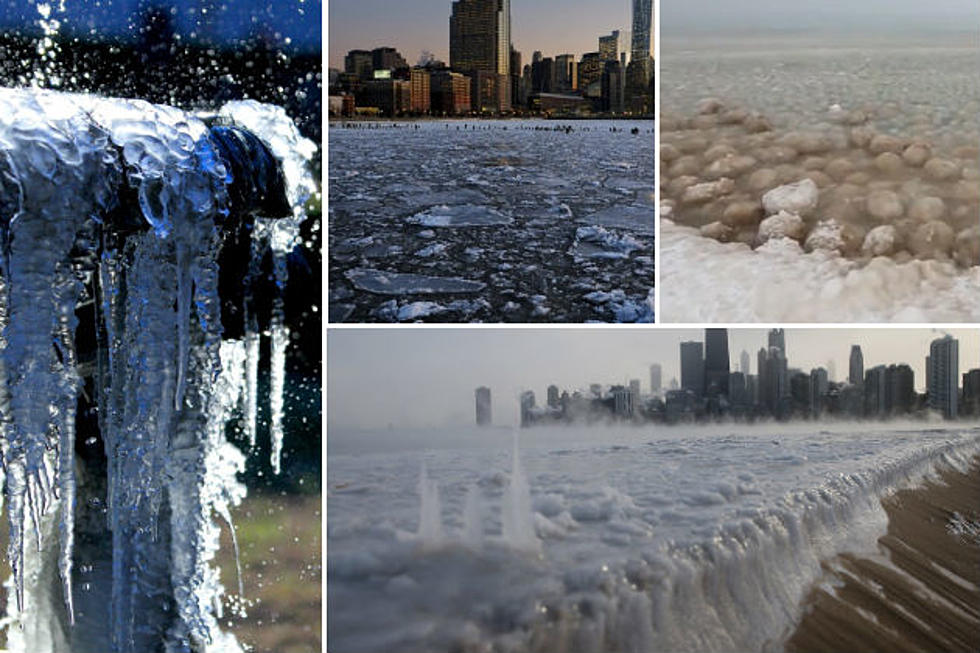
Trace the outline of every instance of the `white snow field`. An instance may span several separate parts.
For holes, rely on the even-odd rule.
[[[663,41],[660,186],[662,218],[666,217],[661,252],[662,315],[663,321],[830,322],[964,322],[977,320],[980,264],[980,78],[976,73],[976,38],[855,37],[827,39],[802,34],[791,37],[762,36]]]
[[[653,321],[654,135],[653,121],[508,121],[430,121],[407,123],[335,123],[330,127],[329,187],[330,321],[366,322],[435,319],[444,322],[518,322]]]
[[[798,619],[805,590],[820,577],[820,562],[843,551],[870,552],[888,523],[879,498],[899,488],[913,485],[947,465],[963,470],[980,450],[980,428],[896,422],[889,424],[799,424],[638,427],[540,428],[521,431],[518,446],[510,429],[332,431],[328,447],[328,649],[340,653],[392,650],[430,651],[473,650],[562,652],[566,651],[777,650]]]

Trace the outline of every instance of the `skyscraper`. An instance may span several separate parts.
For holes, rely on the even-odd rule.
[[[746,350],[742,350],[740,357],[740,371],[747,377],[750,373],[750,355]]]
[[[722,328],[710,328],[705,330],[705,397],[721,396],[727,397],[730,365],[727,330]]]
[[[930,354],[927,360],[927,387],[929,406],[934,410],[940,411],[946,419],[955,419],[958,415],[959,382],[958,359],[958,341],[947,334],[942,338],[932,341],[930,348]]]
[[[662,385],[662,369],[661,365],[655,363],[650,366],[650,386],[651,394],[656,394],[660,392]]]
[[[599,36],[599,54],[601,62],[618,61],[619,43],[620,32],[617,30],[606,36]]]
[[[859,345],[852,345],[850,355],[848,380],[851,385],[862,385],[864,378],[864,371],[863,354]]]
[[[511,29],[510,0],[457,0],[453,2],[450,20],[450,66],[454,71],[466,73],[483,73],[496,76],[497,111],[509,111],[511,106],[509,73],[510,73]]]
[[[651,57],[653,9],[653,0],[633,0],[632,9],[632,44],[631,59],[635,62],[647,62]]]
[[[488,426],[492,423],[491,402],[491,392],[490,388],[481,386],[475,390],[476,408],[476,423],[480,426]]]
[[[780,350],[784,358],[786,354],[785,339],[785,333],[784,329],[771,329],[768,334],[768,346],[770,349],[775,347]]]
[[[694,341],[680,343],[681,371],[681,388],[690,391],[699,397],[704,395],[704,366],[703,343]]]

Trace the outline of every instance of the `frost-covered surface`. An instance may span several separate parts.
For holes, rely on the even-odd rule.
[[[700,229],[701,238],[681,246],[664,242],[661,272],[666,301],[662,304],[664,321],[685,321],[968,321],[976,318],[976,302],[965,304],[965,290],[976,294],[980,260],[980,124],[980,79],[976,74],[977,44],[974,38],[951,36],[939,42],[910,34],[889,38],[856,34],[850,38],[762,35],[665,41],[662,45],[661,186],[662,211],[676,224]],[[768,241],[774,234],[791,239],[775,257]],[[754,247],[761,256],[744,257],[745,246]],[[716,248],[718,242],[744,244],[739,248]]]
[[[8,603],[8,638],[11,651],[168,651],[240,651],[237,641],[218,628],[221,586],[210,562],[219,541],[214,515],[229,521],[229,510],[245,493],[235,474],[243,468],[244,456],[224,440],[224,424],[244,398],[247,424],[254,424],[256,399],[250,356],[257,355],[256,332],[247,332],[245,342],[223,341],[218,280],[219,225],[226,214],[226,171],[208,138],[207,126],[190,114],[168,107],[92,96],[0,89],[0,237],[3,247],[0,317],[2,321],[0,407],[3,417],[2,447],[13,595]],[[74,515],[95,512],[103,499],[98,493],[81,496],[76,510],[75,408],[81,384],[75,349],[76,305],[96,303],[95,403],[108,466],[101,537],[85,543],[85,557],[98,560],[99,599],[93,601],[90,582],[72,586],[74,576],[93,573],[90,563],[75,571]],[[296,132],[281,110],[251,103],[240,110],[275,150],[276,133]],[[139,215],[127,217],[148,227],[123,237],[112,229],[102,230],[126,184],[136,192]],[[287,185],[296,210],[309,183],[285,161]],[[274,228],[265,243],[282,261],[291,246]],[[273,363],[281,365],[287,336],[273,326]],[[71,626],[76,613],[87,618],[77,631]],[[62,590],[56,598],[50,589],[60,574]],[[290,226],[302,219],[297,209]]]
[[[870,551],[888,523],[879,498],[897,488],[912,485],[944,465],[964,469],[980,448],[980,429],[917,425],[828,425],[818,432],[812,425],[644,428],[544,428],[522,434],[517,454],[508,429],[362,432],[332,431],[328,447],[328,648],[339,653],[385,650],[441,651],[452,650],[561,651],[763,650],[790,634],[806,589],[821,575],[820,562],[842,551]],[[534,535],[524,529],[524,502],[529,501]]]
[[[674,322],[907,322],[980,322],[980,266],[964,270],[949,262],[931,261],[896,262],[886,257],[876,257],[865,265],[823,251],[804,252],[796,242],[783,238],[774,239],[755,250],[742,243],[722,243],[700,236],[697,230],[661,220],[661,285],[659,289],[663,320]]]
[[[620,313],[585,299],[590,292],[620,292],[636,306],[643,306],[653,284],[654,184],[654,134],[652,122],[574,121],[569,132],[547,121],[484,121],[332,126],[330,130],[330,320],[367,322],[395,320],[405,307],[426,298],[420,293],[406,293],[392,311],[389,298],[358,285],[348,274],[357,269],[472,280],[486,285],[473,312],[450,309],[426,315],[445,322],[476,321],[537,321],[570,322],[652,319],[650,311]],[[602,227],[611,235],[583,249],[577,246],[576,232],[581,228]]]

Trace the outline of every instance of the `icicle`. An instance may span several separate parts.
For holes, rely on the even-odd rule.
[[[285,376],[285,357],[286,349],[289,339],[289,330],[285,325],[279,324],[272,326],[270,376],[270,403],[271,421],[270,428],[271,450],[271,464],[275,475],[280,473],[283,442],[283,428],[282,424],[283,416]]]
[[[245,343],[247,355],[246,380],[246,392],[244,400],[245,410],[245,428],[248,439],[250,450],[255,447],[257,431],[258,379],[258,373],[260,354],[260,337],[258,333],[253,331],[247,331],[245,337]]]

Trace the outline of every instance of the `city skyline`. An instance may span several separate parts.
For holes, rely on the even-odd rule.
[[[392,12],[389,4],[378,0],[335,0],[331,5],[328,20],[329,35],[328,68],[343,69],[345,55],[351,50],[388,46],[397,48],[411,65],[416,63],[422,51],[430,51],[436,58],[448,63],[450,46],[447,24],[452,10],[452,0],[422,0],[413,6],[411,14]],[[580,57],[584,53],[598,51],[598,37],[617,29],[626,34],[631,28],[632,0],[616,0],[621,6],[610,11],[609,5],[591,0],[545,0],[532,3],[521,0],[511,0],[511,42],[528,63],[534,51],[541,51],[547,56],[570,54]],[[554,11],[561,11],[562,20],[559,28],[554,19]],[[625,41],[620,48],[628,52],[631,44]],[[580,17],[576,22],[568,20],[569,15]]]
[[[681,341],[704,341],[703,329],[618,330],[563,330],[558,333],[535,330],[487,330],[455,332],[429,329],[406,334],[348,330],[330,336],[328,390],[333,408],[328,417],[329,427],[357,428],[463,426],[473,425],[473,390],[481,385],[492,389],[494,423],[502,426],[519,423],[519,394],[531,389],[543,404],[549,384],[567,390],[586,389],[590,383],[627,385],[631,379],[639,379],[644,392],[649,390],[650,364],[660,363],[664,389],[675,379],[680,383],[679,348]],[[860,344],[866,370],[881,364],[906,363],[915,371],[915,391],[924,392],[926,379],[925,362],[932,341],[948,332],[959,340],[960,375],[980,366],[980,331],[973,329],[826,329],[793,329],[786,331],[786,350],[790,365],[807,371],[833,363],[835,381],[846,381],[852,344]],[[738,369],[742,349],[749,353],[753,375],[757,372],[756,352],[767,343],[768,329],[729,329],[730,369]],[[368,399],[376,393],[389,398],[380,406]],[[453,361],[451,373],[445,361]]]

